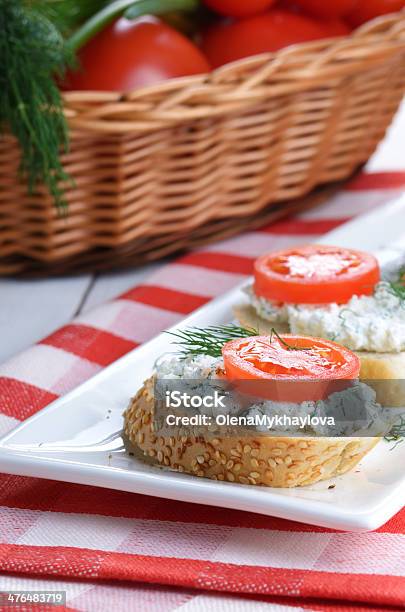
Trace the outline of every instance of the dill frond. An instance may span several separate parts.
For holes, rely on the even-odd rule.
[[[405,267],[401,267],[398,273],[398,278],[394,281],[389,283],[389,289],[391,293],[404,302],[405,300]]]
[[[253,328],[242,327],[232,324],[230,325],[210,326],[206,328],[200,328],[192,327],[176,332],[166,332],[178,339],[172,344],[180,346],[180,352],[183,357],[203,355],[218,357],[222,356],[222,349],[225,344],[232,340],[251,337],[260,335],[259,331]],[[312,347],[301,347],[288,343],[273,327],[269,336],[270,345],[276,337],[281,345],[288,350],[293,351],[293,350],[300,351],[312,350]]]
[[[402,442],[405,437],[405,416],[401,415],[397,422],[393,426],[388,434],[383,438],[388,442],[395,442],[395,446],[392,448],[395,448],[398,444]]]
[[[69,178],[63,169],[60,158],[60,153],[68,149],[68,131],[57,81],[64,73],[68,60],[63,37],[55,25],[38,11],[26,5],[20,0],[0,0],[0,133],[11,132],[19,142],[21,150],[20,173],[22,179],[27,181],[29,192],[33,193],[39,184],[44,184],[59,206],[64,204],[62,183]]]
[[[222,325],[220,326],[210,326],[206,328],[189,328],[175,332],[166,332],[178,339],[172,343],[180,347],[180,352],[183,357],[192,356],[205,355],[219,358],[222,354],[222,348],[228,342],[235,339],[250,337],[258,335],[258,331],[254,329],[241,327],[234,325]]]

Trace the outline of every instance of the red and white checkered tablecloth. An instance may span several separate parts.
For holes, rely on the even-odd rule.
[[[2,474],[0,480],[0,589],[67,590],[67,609],[96,611],[129,610],[197,612],[212,609],[223,611],[352,610],[399,609],[405,606],[405,510],[376,532],[359,534],[344,533],[240,511],[191,504],[98,488]],[[254,258],[264,251],[304,241],[312,241],[350,218],[387,202],[405,189],[405,172],[364,174],[324,205],[298,216],[185,255],[160,269],[140,286],[78,318],[0,367],[0,431],[1,435],[124,354],[216,296],[228,290],[250,274]]]

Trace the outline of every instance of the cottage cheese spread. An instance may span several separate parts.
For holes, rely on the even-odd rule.
[[[405,350],[405,304],[395,295],[391,291],[388,282],[380,282],[376,288],[373,296],[353,296],[347,304],[339,305],[335,303],[326,305],[288,305],[276,306],[264,298],[255,295],[252,288],[248,288],[248,295],[252,305],[260,316],[274,323],[288,322],[292,333],[326,338],[341,344],[352,350],[379,352],[400,352]]]
[[[278,402],[262,399],[248,406],[237,406],[233,395],[226,399],[226,407],[221,409],[221,414],[242,414],[252,418],[261,415],[285,415],[290,419],[297,417],[304,418],[310,416],[314,417],[335,416],[335,425],[331,427],[327,424],[320,422],[314,426],[303,429],[286,425],[273,428],[257,427],[257,431],[272,431],[303,435],[336,436],[359,434],[370,436],[379,435],[387,430],[385,412],[377,402],[375,391],[367,385],[355,380],[353,385],[346,390],[333,393],[326,400],[312,401],[304,401],[300,403]],[[165,383],[168,379],[183,380],[194,391],[202,395],[215,387],[215,379],[222,378],[224,367],[222,358],[215,358],[202,355],[188,357],[184,360],[177,354],[168,354],[159,359],[155,367],[156,377]],[[216,417],[219,411],[201,407],[198,413]]]

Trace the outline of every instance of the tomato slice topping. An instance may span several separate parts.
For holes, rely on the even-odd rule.
[[[367,253],[345,248],[319,245],[307,245],[301,247],[265,254],[257,259],[254,266],[254,290],[257,295],[278,303],[310,304],[347,303],[353,295],[372,295],[375,285],[380,279],[380,272],[379,265],[375,257]]]
[[[317,338],[291,335],[256,336],[233,340],[225,344],[222,351],[226,376],[230,381],[236,381],[242,390],[258,396],[280,401],[292,401],[298,403],[307,400],[314,401],[328,397],[331,393],[348,387],[351,380],[359,378],[360,360],[352,351],[331,341]]]

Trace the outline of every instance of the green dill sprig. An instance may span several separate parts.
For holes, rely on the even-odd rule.
[[[194,327],[185,329],[177,332],[166,332],[179,339],[172,343],[181,347],[180,353],[185,357],[190,356],[206,355],[219,358],[222,354],[222,348],[228,342],[235,339],[256,336],[258,335],[258,331],[252,328],[248,328],[232,325],[211,326],[204,328],[198,328]]]
[[[29,192],[33,193],[39,184],[44,184],[58,205],[64,204],[62,183],[69,179],[62,166],[60,154],[68,149],[68,131],[60,92],[56,80],[62,77],[69,60],[63,37],[57,27],[39,11],[20,0],[0,0],[0,133],[11,132],[17,139],[21,148],[20,173],[22,178],[27,180]]]
[[[298,347],[300,346],[290,344],[284,340],[276,330],[277,329],[273,328],[271,329],[270,338],[270,345],[273,341],[273,336],[275,336],[279,341],[287,350],[294,351],[301,351],[312,350],[312,347]]]
[[[232,340],[251,337],[260,335],[259,331],[253,328],[243,327],[231,324],[231,325],[210,326],[206,328],[198,328],[194,327],[176,332],[166,332],[178,339],[173,344],[181,347],[179,352],[183,357],[205,355],[219,358],[222,354],[222,349],[225,344]],[[273,327],[268,338],[272,344],[274,336],[288,350],[311,350],[311,347],[300,347],[290,344],[283,339]]]
[[[389,291],[403,302],[405,301],[405,267],[401,267],[398,274],[398,278],[396,280],[389,283]]]
[[[395,442],[394,449],[398,444],[402,443],[405,436],[405,416],[401,415],[399,419],[393,426],[388,434],[383,438],[388,442]]]

